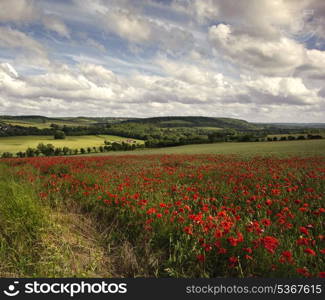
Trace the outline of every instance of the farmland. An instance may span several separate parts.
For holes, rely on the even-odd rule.
[[[262,156],[249,157],[210,154],[174,155],[147,155],[17,158],[0,161],[0,180],[2,201],[0,205],[0,226],[6,230],[1,234],[0,274],[8,276],[45,276],[193,277],[325,277],[324,214],[324,196],[325,156],[268,157]]]
[[[86,135],[84,136],[70,136],[63,140],[56,140],[51,136],[26,136],[4,137],[0,137],[0,153],[6,152],[10,152],[15,153],[18,151],[25,151],[29,147],[36,148],[39,143],[52,144],[56,147],[68,147],[74,149],[84,147],[98,147],[104,145],[105,140],[113,142],[114,141],[124,141],[127,139],[122,137],[110,135]],[[141,140],[132,139],[139,143],[143,143]]]
[[[49,118],[38,116],[2,118],[0,145],[0,153],[13,153],[0,160],[0,276],[13,277],[324,277],[324,198],[325,142],[322,129],[286,129],[269,127],[235,119],[194,117],[165,117],[141,119],[99,118]],[[40,147],[38,154],[34,149],[40,143],[56,147],[51,153]],[[134,141],[141,146],[130,148],[113,148],[114,144],[131,146],[127,140]],[[54,134],[64,132],[64,139],[54,139]],[[72,151],[56,151],[65,148]],[[282,137],[295,136],[290,140]]]
[[[267,142],[259,142],[223,143],[204,144],[196,145],[190,145],[152,149],[148,149],[132,151],[129,155],[172,154],[238,154],[244,156],[253,156],[257,155],[270,156],[305,156],[324,155],[325,151],[325,140],[304,140],[300,141],[289,141]],[[125,155],[125,152],[115,151],[117,152],[110,152],[109,155]]]

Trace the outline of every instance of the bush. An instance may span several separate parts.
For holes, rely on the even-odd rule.
[[[13,156],[13,154],[9,152],[5,152],[1,154],[3,155],[0,157],[5,158],[12,158]]]
[[[54,139],[65,139],[66,137],[66,136],[65,132],[60,130],[56,130],[54,134]]]

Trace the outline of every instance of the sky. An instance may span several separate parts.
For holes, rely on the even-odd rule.
[[[254,122],[325,122],[325,0],[87,0],[0,0],[0,115],[21,115],[119,117],[188,116],[232,117]]]

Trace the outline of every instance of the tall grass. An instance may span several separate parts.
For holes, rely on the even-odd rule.
[[[0,277],[69,277],[73,276],[80,277],[104,277],[111,276],[104,250],[100,245],[97,234],[91,224],[91,220],[77,213],[71,206],[67,207],[63,201],[52,203],[39,198],[40,185],[38,179],[30,182],[23,178],[23,173],[27,171],[35,173],[31,168],[24,168],[21,174],[17,174],[17,170],[0,163]]]
[[[43,228],[47,226],[47,222],[44,208],[40,205],[39,200],[33,187],[28,184],[19,181],[11,176],[8,166],[0,165],[0,263],[0,276],[34,276],[36,264],[40,257],[41,249],[40,239]]]

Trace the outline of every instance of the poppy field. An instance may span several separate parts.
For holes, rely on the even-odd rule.
[[[106,255],[110,255],[110,244],[118,245],[122,238],[127,240],[135,256],[146,271],[144,276],[159,277],[325,277],[324,197],[325,185],[325,157],[266,157],[262,156],[246,158],[235,155],[146,155],[75,157],[47,157],[3,160],[2,164],[8,166],[7,172],[16,180],[29,186],[34,192],[40,204],[51,209],[59,208],[63,210],[75,207],[96,221],[98,231],[107,232],[105,243]],[[124,276],[143,276],[144,273],[137,274],[130,272]]]

